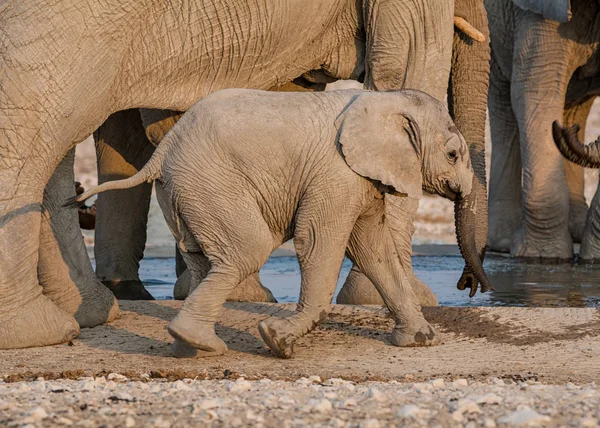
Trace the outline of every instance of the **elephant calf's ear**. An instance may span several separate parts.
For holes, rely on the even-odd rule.
[[[374,93],[359,95],[336,120],[340,146],[346,162],[353,171],[366,178],[377,181],[392,188],[396,192],[418,200],[422,195],[422,181],[419,132],[417,124],[402,108],[398,97]]]

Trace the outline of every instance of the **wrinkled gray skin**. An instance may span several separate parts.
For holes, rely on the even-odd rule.
[[[553,137],[556,144],[562,154],[572,162],[583,167],[600,169],[600,136],[596,141],[589,145],[585,146],[580,142],[581,128],[577,123],[568,128],[562,128],[556,120],[553,124]],[[598,187],[592,201],[588,215],[584,233],[582,240],[580,256],[580,262],[585,263],[596,263],[600,262],[600,187]]]
[[[437,334],[424,318],[402,262],[397,255],[409,242],[401,238],[407,215],[412,222],[423,189],[455,200],[471,194],[473,174],[467,145],[441,102],[420,91],[368,92],[360,91],[338,91],[309,94],[230,89],[214,93],[192,107],[171,130],[142,171],[127,179],[102,184],[77,197],[75,203],[103,191],[128,188],[156,179],[158,201],[195,282],[200,284],[186,300],[179,314],[169,325],[169,333],[176,339],[173,348],[175,356],[218,355],[228,350],[226,344],[215,335],[214,324],[226,297],[246,278],[259,270],[276,247],[293,237],[301,270],[301,293],[296,313],[285,318],[271,318],[258,325],[264,341],[279,357],[291,358],[295,341],[311,330],[326,317],[345,253],[376,286],[396,323],[391,342],[398,346],[429,346],[440,342]],[[397,208],[405,200],[413,201],[409,213]],[[211,262],[207,276],[203,270],[207,258]]]
[[[600,25],[599,8],[597,0],[572,0],[572,10],[568,10],[568,0],[490,0],[485,2],[489,17],[492,53],[489,99],[489,108],[493,150],[490,175],[489,226],[488,247],[495,251],[508,252],[517,257],[553,260],[571,259],[573,255],[573,240],[578,241],[591,234],[584,230],[587,208],[583,192],[583,169],[563,159],[552,141],[551,125],[555,120],[569,126],[575,123],[585,124],[591,105],[600,88],[600,63],[599,59]],[[582,256],[589,257],[590,242],[582,246]],[[591,215],[596,219],[600,213],[595,208]],[[581,128],[580,139],[585,134]],[[597,239],[593,246],[599,248]]]
[[[452,50],[451,85],[447,85],[448,79],[435,77],[440,73],[439,63],[433,68],[426,65],[435,63],[425,58],[448,58],[451,46],[425,43],[425,32],[431,35],[447,32],[440,27],[447,25],[449,10],[434,1],[387,1],[382,7],[391,18],[401,13],[413,15],[413,19],[393,20],[380,18],[372,23],[373,43],[377,43],[380,35],[389,34],[386,44],[393,43],[394,58],[378,59],[387,53],[378,47],[365,46],[361,36],[359,51],[365,54],[365,66],[379,61],[377,66],[382,72],[365,76],[367,88],[394,89],[405,87],[420,89],[441,99],[446,97],[446,87],[449,92],[451,114],[469,144],[477,178],[476,191],[469,200],[463,201],[463,206],[473,206],[477,209],[476,224],[477,245],[483,258],[487,236],[487,201],[485,177],[484,133],[489,67],[489,51],[486,18],[482,0],[459,0],[454,8],[455,21],[461,19],[483,32],[483,34],[455,32]],[[98,202],[103,218],[96,226],[95,248],[97,275],[121,298],[151,298],[138,278],[138,268],[145,243],[145,229],[151,188],[147,187],[130,189],[125,196],[119,193],[103,195]],[[145,128],[148,141],[156,145],[180,116],[176,111],[141,110],[138,118],[134,111],[127,117],[120,114],[111,116],[95,135],[99,156],[99,183],[133,175],[139,168],[134,167],[140,160],[120,155],[107,157],[106,152],[131,152],[126,147],[140,147],[149,145],[142,134],[133,142],[131,132],[113,133],[102,129]],[[353,64],[363,58],[339,57],[338,71],[327,70],[326,75],[322,73],[310,73],[274,90],[293,91],[307,91],[322,90],[327,82],[335,81],[340,75],[339,69],[362,68],[361,64]],[[354,266],[338,299],[339,303],[362,304],[382,304],[379,295],[366,278]],[[253,275],[252,282],[243,287],[245,294],[231,297],[235,300],[274,301],[269,291],[260,285],[258,275]],[[436,296],[414,275],[412,269],[408,273],[422,304],[428,306],[437,305]],[[174,291],[176,298],[186,298],[189,287],[190,274],[179,277]],[[363,25],[360,18],[344,21],[347,26],[360,26],[348,31],[361,33]],[[461,279],[459,288],[471,287],[472,276],[467,272]],[[119,177],[113,174],[114,169],[123,172]],[[400,255],[408,262],[410,253]],[[471,37],[481,42],[473,44]]]
[[[78,326],[92,326],[118,316],[115,298],[103,292],[85,256],[83,241],[77,230],[77,213],[59,207],[64,191],[74,195],[73,176],[64,155],[116,113],[139,108],[183,111],[211,92],[226,87],[277,88],[303,75],[318,85],[331,79],[362,78],[368,88],[379,89],[406,87],[423,88],[440,100],[444,97],[451,61],[448,45],[453,30],[452,5],[444,1],[390,0],[325,0],[308,4],[298,0],[252,3],[227,0],[221,2],[144,0],[113,2],[54,2],[51,7],[39,0],[0,3],[0,281],[0,349],[46,345],[64,342],[77,334]],[[452,96],[463,100],[484,96],[487,83],[487,56],[470,56],[472,46],[487,46],[460,34],[461,49],[454,49]],[[455,103],[451,110],[472,151],[483,146],[483,120],[481,124],[481,137],[468,122],[478,123],[485,110],[461,103]],[[106,167],[115,176],[131,174],[122,154],[131,151],[115,149],[116,167]],[[141,202],[126,206],[125,212],[139,205],[136,216],[143,216],[144,198],[132,193],[129,197]],[[473,193],[463,200],[480,206],[486,195]],[[482,221],[485,211],[479,208],[462,211]],[[41,211],[54,222],[52,229],[43,225]],[[458,112],[473,107],[474,115],[459,117]],[[142,247],[135,242],[129,251],[139,256]],[[99,276],[112,282],[109,268]],[[74,294],[67,302],[51,297]],[[132,228],[114,240],[133,236]],[[476,12],[475,18],[486,20],[484,12]],[[479,243],[482,229],[477,224],[476,237]],[[473,10],[482,8],[465,8],[464,17]],[[107,259],[111,252],[98,248]],[[52,278],[52,293],[45,278]],[[128,265],[136,269],[139,258]],[[144,153],[143,144],[134,146]],[[124,276],[121,281],[138,279]],[[405,27],[407,21],[417,27]]]

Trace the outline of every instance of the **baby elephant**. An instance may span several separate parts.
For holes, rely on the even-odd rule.
[[[105,183],[77,197],[80,202],[102,191],[134,187],[146,181],[157,180],[157,196],[168,224],[179,245],[197,287],[185,301],[180,313],[169,324],[168,331],[175,339],[172,350],[176,356],[217,355],[227,351],[227,345],[215,334],[214,323],[229,293],[248,276],[258,271],[278,246],[293,237],[301,270],[301,292],[296,312],[286,318],[269,318],[258,325],[264,341],[279,357],[292,357],[294,341],[311,330],[327,316],[345,253],[375,285],[395,321],[391,342],[398,346],[427,346],[439,343],[438,335],[425,319],[397,254],[402,241],[394,239],[397,234],[408,233],[423,189],[453,199],[470,194],[473,175],[467,145],[442,104],[426,94],[412,90],[387,92],[341,91],[314,93],[283,93],[238,89],[218,91],[195,104],[176,124],[141,171],[131,178]],[[211,264],[208,274],[204,277],[205,256]]]

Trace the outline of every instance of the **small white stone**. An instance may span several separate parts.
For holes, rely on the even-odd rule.
[[[85,392],[92,391],[96,389],[96,382],[88,380],[83,382],[80,385],[80,391]]]
[[[453,381],[452,385],[456,387],[463,387],[468,386],[468,382],[467,379],[464,379],[460,378],[462,379],[457,379]]]
[[[239,393],[247,391],[251,389],[252,383],[242,378],[240,378],[234,382],[230,382],[227,386],[226,388],[228,392],[235,393]]]
[[[505,384],[505,382],[501,379],[496,377],[492,377],[491,379],[490,377],[490,383],[495,384],[493,385],[504,386]]]
[[[126,428],[131,428],[135,426],[136,424],[136,423],[133,417],[129,416],[128,416],[125,421],[125,424]]]
[[[48,415],[44,408],[40,407],[36,407],[27,413],[27,417],[28,421],[37,422],[38,422],[48,417]]]
[[[400,418],[409,418],[413,419],[418,418],[422,411],[419,407],[415,405],[410,404],[402,407],[397,411],[396,416]]]
[[[456,402],[452,402],[450,405],[450,410],[456,413],[460,413],[461,415],[467,413],[482,413],[478,405],[473,401],[469,399],[461,399]]]
[[[385,396],[379,389],[371,387],[367,392],[367,397],[373,400],[378,401],[384,401],[386,397]]]
[[[322,413],[330,412],[333,407],[330,401],[324,398],[325,399],[310,399],[306,405],[304,410],[309,412],[312,411]]]
[[[265,378],[264,378],[260,380],[259,381],[258,383],[262,385],[268,385],[272,383],[271,379]]]
[[[305,377],[301,377],[295,381],[295,384],[303,386],[307,386],[312,384],[312,382],[308,379]]]
[[[504,401],[503,397],[493,393],[486,393],[486,394],[478,396],[473,396],[473,395],[468,397],[476,403],[481,405],[485,405],[500,404]]]
[[[412,389],[419,392],[430,391],[431,391],[435,388],[434,387],[431,383],[415,383],[412,385]]]
[[[598,427],[599,423],[597,419],[593,417],[588,416],[583,418],[582,418],[579,424],[580,427]]]
[[[198,409],[201,410],[206,410],[216,408],[221,404],[219,400],[215,399],[207,399],[194,404],[194,410]]]
[[[105,389],[110,391],[114,390],[119,386],[113,381],[108,381],[105,385]]]
[[[355,399],[351,398],[347,398],[341,402],[339,407],[344,408],[352,408],[357,406],[357,402]]]
[[[483,427],[490,428],[495,428],[496,426],[496,424],[494,420],[490,418],[484,418],[482,422]]]
[[[179,380],[173,383],[174,390],[175,389],[181,391],[187,391],[191,390],[190,386],[180,380]]]
[[[370,418],[362,421],[359,425],[360,428],[378,428],[381,426],[379,420],[378,420],[374,418]]]
[[[445,382],[444,379],[440,378],[439,378],[431,381],[431,385],[435,388],[441,388],[445,386]]]
[[[129,379],[125,376],[121,374],[117,373],[111,373],[107,376],[107,380],[112,381],[110,380],[117,382],[124,382],[128,380]]]
[[[498,419],[497,423],[502,423],[509,424],[515,426],[525,426],[539,424],[549,422],[551,421],[551,418],[547,416],[539,414],[534,410],[526,406],[519,410],[518,410]]]
[[[114,396],[115,398],[120,401],[131,402],[135,401],[132,395],[128,393],[123,391],[118,391]]]
[[[320,376],[313,375],[308,378],[311,383],[321,383],[322,381]]]
[[[63,417],[58,417],[55,422],[59,425],[71,426],[73,423],[73,421],[67,418]]]
[[[22,392],[27,392],[31,389],[27,384],[23,383],[17,388],[17,391]]]

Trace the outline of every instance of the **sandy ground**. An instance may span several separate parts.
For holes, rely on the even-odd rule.
[[[223,356],[194,359],[176,359],[170,356],[170,341],[165,328],[181,303],[172,301],[121,302],[123,317],[107,325],[82,330],[80,337],[69,344],[20,350],[0,351],[0,426],[66,426],[186,426],[193,423],[215,426],[346,426],[377,427],[386,425],[453,426],[597,426],[600,416],[600,394],[595,383],[600,381],[600,313],[599,309],[545,308],[425,308],[426,318],[442,332],[442,345],[429,348],[396,348],[389,343],[392,322],[382,308],[332,305],[332,313],[320,327],[297,342],[295,356],[288,360],[275,358],[259,338],[256,324],[269,316],[286,316],[294,305],[226,303],[216,330],[231,349]]]
[[[425,195],[421,201],[417,218],[415,224],[416,229],[413,240],[415,244],[456,244],[453,216],[453,203],[438,196]],[[75,171],[76,177],[86,188],[97,184],[95,154],[93,142],[91,137],[77,147]],[[172,246],[173,241],[170,233],[165,223],[155,198],[153,198],[149,217],[148,244],[150,248],[155,247]],[[595,102],[589,117],[586,132],[586,142],[594,141],[600,134],[600,99]],[[598,179],[598,171],[587,169],[586,176],[585,196],[589,204],[596,190]],[[488,125],[486,133],[488,176],[489,176],[489,161],[491,154],[491,146]],[[83,231],[87,245],[93,244],[93,231]]]

